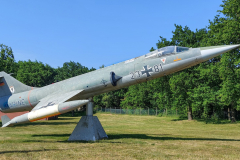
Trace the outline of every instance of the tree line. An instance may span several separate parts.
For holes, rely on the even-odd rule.
[[[121,106],[123,108],[156,108],[170,110],[176,110],[183,116],[187,116],[189,120],[196,118],[208,118],[210,117],[223,118],[227,116],[229,120],[235,121],[237,117],[240,120],[240,113],[238,112],[240,109],[240,72],[239,68],[240,58],[239,49],[229,52],[193,67],[186,69],[182,71],[153,80],[116,91],[107,93],[94,97],[95,100],[98,107],[117,107]],[[197,48],[196,47],[236,44],[240,44],[240,4],[238,0],[223,0],[222,10],[218,11],[221,15],[216,15],[206,28],[193,30],[186,26],[176,25],[171,40],[167,40],[166,38],[160,36],[160,40],[156,44],[156,48],[160,48],[172,45]],[[149,51],[155,51],[154,46]]]
[[[137,108],[154,108],[172,110],[177,110],[182,117],[187,116],[189,120],[196,118],[208,118],[213,116],[219,118],[223,118],[227,115],[228,119],[234,121],[240,118],[240,89],[240,72],[239,68],[240,58],[240,53],[238,48],[236,50],[229,52],[193,67],[184,70],[179,72],[143,83],[135,85],[115,91],[108,92],[94,97],[95,107],[108,107]],[[236,0],[223,0],[222,10],[218,11],[221,15],[217,15],[209,24],[206,28],[193,30],[186,26],[176,25],[171,40],[165,38],[160,36],[160,40],[156,44],[156,48],[160,48],[172,45],[188,47],[198,47],[233,44],[240,44],[240,3]],[[62,67],[53,68],[47,64],[37,61],[20,61],[16,62],[11,47],[1,44],[0,71],[11,73],[13,77],[26,84],[31,86],[40,87],[47,85],[82,74],[95,70],[94,68],[88,68],[78,63],[72,61],[64,63]],[[149,51],[155,51],[154,46]]]
[[[0,44],[1,57],[0,58],[0,71],[5,71],[5,72],[10,74],[18,80],[27,85],[35,87],[41,87],[60,81],[76,76],[95,70],[97,69],[93,68],[90,68],[90,69],[84,66],[77,62],[77,63],[72,61],[68,62],[65,62],[62,67],[54,68],[47,64],[43,64],[42,62],[35,60],[37,61],[30,61],[32,60],[24,61],[20,61],[16,62],[13,53],[12,48],[2,44]]]

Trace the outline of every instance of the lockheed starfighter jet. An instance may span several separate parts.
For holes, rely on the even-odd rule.
[[[117,64],[84,74],[59,82],[40,88],[31,87],[24,84],[15,79],[5,72],[0,72],[0,111],[6,113],[26,111],[30,111],[29,112],[20,116],[10,119],[6,116],[2,116],[2,127],[29,122],[32,122],[41,119],[65,113],[75,109],[88,103],[93,96],[119,89],[167,75],[190,67],[213,58],[231,50],[239,47],[240,45],[224,45],[222,46],[218,46],[195,48],[191,48],[176,46],[170,46],[158,49],[149,53]]]

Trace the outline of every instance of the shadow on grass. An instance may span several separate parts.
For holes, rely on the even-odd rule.
[[[170,120],[172,121],[177,121],[188,120],[185,118],[177,118],[175,119]]]
[[[228,120],[224,120],[218,119],[219,120],[211,119],[206,119],[194,118],[196,119],[192,119],[198,121],[199,122],[203,122],[207,124],[234,124],[232,122]],[[177,118],[175,119],[170,120],[172,121],[178,121],[189,120],[186,118]],[[235,123],[237,123],[236,121]]]
[[[24,153],[37,152],[52,151],[67,150],[71,150],[69,149],[43,149],[41,150],[20,150],[6,151],[0,151],[0,156],[1,154],[12,153]]]
[[[158,135],[154,136],[150,136],[143,134],[117,134],[111,135],[112,134],[108,135],[109,139],[109,140],[114,139],[130,138],[137,139],[143,139],[160,140],[192,140],[209,141],[240,141],[240,139],[226,139],[210,138],[192,138],[176,137],[171,137]]]
[[[240,139],[227,139],[209,138],[195,138],[175,137],[171,137],[167,135],[169,134],[155,134],[151,135],[141,134],[108,134],[108,138],[104,143],[108,141],[108,140],[125,139],[132,139],[157,140],[178,140],[187,141],[191,140],[198,141],[240,141]],[[49,134],[45,135],[32,135],[32,137],[59,137],[69,139],[67,138],[71,135],[69,134]],[[47,141],[35,140],[32,140],[28,141],[25,142],[45,142]],[[72,143],[66,140],[62,140],[64,141],[55,141],[53,142],[57,142]],[[77,143],[80,142],[85,143],[89,143],[85,141],[76,141]],[[47,142],[49,142],[48,140]]]
[[[68,137],[71,135],[69,134],[45,134],[47,135],[41,134],[37,134],[39,135],[32,135],[32,137]]]
[[[237,123],[237,121],[233,123],[232,122],[228,120],[223,120],[219,119],[215,120],[210,118],[208,119],[196,119],[197,121],[206,123],[207,124],[232,124]]]
[[[73,120],[78,119],[79,121],[81,117],[59,117],[58,120]]]
[[[43,125],[65,125],[72,124],[76,124],[79,122],[57,122],[57,120],[53,120],[55,121],[49,122],[50,121],[46,122],[42,121],[29,123],[21,124],[15,125],[17,126],[11,126],[14,127],[21,127],[28,126]]]

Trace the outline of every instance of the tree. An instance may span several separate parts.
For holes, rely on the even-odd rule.
[[[60,81],[73,77],[89,72],[94,70],[96,69],[92,68],[89,70],[87,67],[83,66],[79,63],[78,62],[76,63],[72,61],[68,62],[65,62],[63,65],[63,67],[58,67],[56,70],[56,74],[55,78],[54,78],[56,82],[59,81]]]
[[[169,80],[170,79],[172,75],[168,75],[161,78],[155,79],[157,80],[152,81],[153,83],[153,88],[155,88],[155,89],[153,93],[153,98],[155,98],[157,103],[157,107],[160,109],[163,109],[167,111],[171,109],[176,109],[179,107],[172,105],[173,103],[172,98],[173,94],[170,87]],[[155,106],[154,107],[155,109]]]
[[[228,106],[229,118],[233,122],[237,121],[236,120],[235,113],[236,111],[234,110],[240,110],[239,99],[240,101],[240,78],[239,61],[240,63],[239,55],[240,57],[239,51],[234,51],[232,52],[227,54],[222,57],[221,61],[221,65],[219,69],[220,75],[223,81],[221,86],[222,86],[221,90],[220,91],[220,96],[221,100],[224,105]]]
[[[192,98],[192,90],[193,90],[195,86],[194,81],[194,73],[180,72],[178,74],[174,74],[170,79],[169,83],[170,83],[171,90],[173,93],[173,97],[176,104],[177,105],[182,107],[186,106],[188,110],[188,120],[192,120],[193,119],[192,110],[193,99]]]
[[[198,30],[197,28],[195,32],[191,30],[190,29],[189,27],[185,26],[184,28],[180,25],[176,25],[175,23],[175,31],[171,32],[173,33],[172,41],[170,42],[172,45],[188,47],[192,47],[194,48],[202,46],[206,46],[207,42],[208,32],[206,28],[205,28]]]
[[[156,50],[152,47],[150,50],[150,52],[154,51]]]
[[[197,68],[200,66],[198,65],[179,72],[172,75],[169,81],[171,89],[172,94],[173,93],[172,97],[174,98],[173,105],[174,106],[182,110],[185,110],[183,106],[187,107],[188,116],[188,120],[192,120],[193,118],[194,97],[193,96],[194,88],[198,87],[199,83],[196,83],[199,77],[199,75],[197,72]],[[163,38],[162,37],[160,42],[159,40],[158,46],[162,46],[164,44],[169,44],[178,46],[191,47],[197,47],[201,46],[206,45],[206,37],[208,37],[208,33],[206,29],[195,30],[197,31],[195,32],[191,31],[186,25],[183,29],[183,27],[179,25],[175,25],[175,31],[173,31],[173,37],[171,42],[165,42],[167,41]]]
[[[16,78],[23,83],[32,86],[37,87],[41,87],[47,85],[48,85],[54,82],[54,77],[56,74],[55,69],[51,67],[47,64],[44,65],[42,62],[34,61],[30,61],[19,61],[18,64],[19,69],[18,69]]]
[[[17,69],[17,63],[16,65],[13,53],[12,48],[2,44],[0,44],[0,54],[1,52],[0,59],[0,71],[5,71],[7,73],[15,73],[11,76],[14,76],[15,78]]]
[[[209,29],[210,37],[213,37],[207,42],[210,44],[239,44],[240,42],[240,9],[239,5],[240,5],[238,0],[223,0],[223,4],[220,6],[224,8],[219,12],[223,14],[223,18],[219,16],[221,15],[217,15],[213,21],[210,21]],[[219,68],[220,78],[221,76],[222,81],[220,93],[220,97],[221,101],[224,105],[228,106],[228,110],[229,114],[231,113],[233,114],[228,116],[231,117],[232,121],[235,121],[235,109],[240,110],[239,103],[240,92],[239,91],[239,74],[240,54],[239,50],[235,50],[228,53],[223,54],[221,60],[221,64]]]
[[[137,84],[129,87],[127,92],[126,93],[124,97],[124,99],[121,103],[121,106],[124,108],[145,108],[149,106],[150,106],[151,96],[149,96],[150,92],[150,87],[149,87],[147,82],[139,84]]]

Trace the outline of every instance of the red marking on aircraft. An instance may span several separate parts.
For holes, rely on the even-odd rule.
[[[61,108],[64,110],[69,108],[69,106],[67,107]]]
[[[30,97],[30,94],[32,90],[30,90],[28,94],[28,101],[31,107],[33,108],[33,106],[31,105],[29,97]],[[33,88],[32,87],[32,89],[33,89]]]
[[[161,59],[162,62],[165,63],[166,59],[167,58],[165,58]]]

